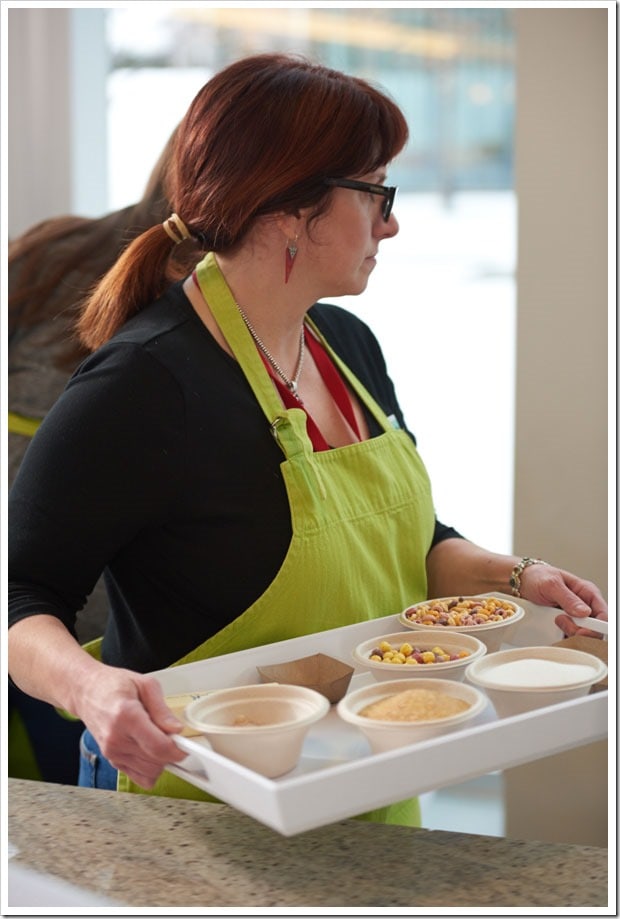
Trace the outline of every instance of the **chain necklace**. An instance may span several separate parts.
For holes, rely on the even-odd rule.
[[[303,324],[301,329],[300,338],[299,355],[296,370],[292,379],[288,378],[256,332],[242,308],[237,304],[239,312],[244,321],[247,328],[255,342],[271,366],[295,397],[301,402],[298,392],[298,384],[303,366],[305,354],[305,341]]]

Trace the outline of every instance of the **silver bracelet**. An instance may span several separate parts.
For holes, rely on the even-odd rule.
[[[520,588],[521,584],[521,576],[525,568],[535,564],[547,565],[550,563],[538,558],[523,557],[519,563],[512,569],[509,581],[513,597],[521,598]]]

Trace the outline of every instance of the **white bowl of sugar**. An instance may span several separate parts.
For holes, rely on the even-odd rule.
[[[589,693],[592,687],[607,675],[607,667],[603,661],[591,654],[571,648],[535,646],[507,650],[490,653],[469,665],[465,672],[465,681],[475,685],[484,691],[493,705],[498,716],[505,717],[581,697]]]

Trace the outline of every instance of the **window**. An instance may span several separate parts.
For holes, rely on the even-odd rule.
[[[243,55],[268,50],[296,51],[379,83],[393,95],[408,117],[412,139],[389,173],[389,183],[400,186],[394,209],[402,230],[395,239],[384,242],[367,291],[360,297],[337,300],[367,321],[380,339],[408,423],[431,475],[438,515],[474,541],[498,552],[512,552],[512,515],[514,428],[516,206],[512,189],[513,91],[513,37],[508,9],[251,7],[241,9],[159,3],[108,9],[108,42],[112,64],[108,80],[109,206],[112,210],[139,199],[149,173],[168,137],[196,92],[214,71]]]

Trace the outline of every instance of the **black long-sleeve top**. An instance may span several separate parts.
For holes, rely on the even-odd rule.
[[[76,614],[104,569],[111,609],[103,643],[104,661],[143,672],[166,667],[214,634],[249,607],[277,575],[291,540],[291,519],[280,467],[283,457],[240,366],[220,347],[194,311],[179,283],[133,319],[111,340],[82,363],[44,421],[28,449],[9,497],[9,624],[41,612],[59,617],[73,632]],[[339,306],[317,303],[309,312],[327,340],[387,413],[406,425],[378,343],[364,322]],[[461,534],[437,521],[433,543]],[[370,436],[382,433],[374,417],[365,409]]]

